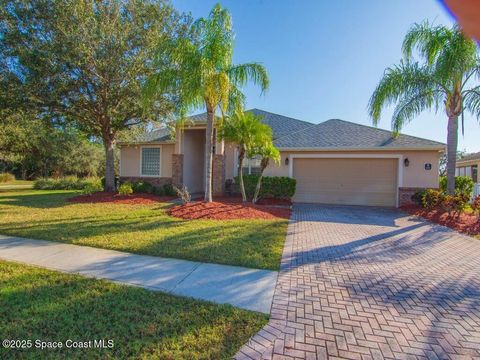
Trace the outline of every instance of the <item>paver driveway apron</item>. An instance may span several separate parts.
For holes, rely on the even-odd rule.
[[[249,341],[237,354],[237,358],[325,358],[329,357],[354,358],[480,358],[480,241],[457,233],[444,227],[426,222],[393,209],[335,206],[305,205],[295,205],[289,228],[269,324]]]

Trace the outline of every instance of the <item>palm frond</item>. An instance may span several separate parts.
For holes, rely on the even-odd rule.
[[[432,90],[428,89],[426,90],[421,90],[416,93],[405,93],[399,100],[394,110],[392,117],[392,129],[394,136],[398,135],[402,128],[422,112],[434,107],[437,111],[443,98],[443,92],[439,90]]]
[[[473,114],[476,118],[478,120],[480,120],[480,86],[477,86],[473,88],[465,91],[463,101],[465,111],[466,110]]]
[[[401,61],[400,65],[388,68],[371,96],[368,107],[369,114],[372,119],[374,124],[377,125],[381,117],[382,110],[387,106],[394,104],[401,99],[408,99],[422,93],[431,93],[441,90],[432,77],[431,69],[427,66],[421,66],[417,63],[411,63]]]
[[[450,29],[443,26],[433,26],[427,21],[420,23],[415,23],[406,34],[402,46],[403,53],[406,59],[410,60],[412,59],[413,51],[416,50],[425,58],[428,64],[433,64],[438,54],[449,40],[452,34]]]
[[[250,80],[255,84],[260,86],[262,92],[266,91],[269,86],[269,78],[266,69],[262,64],[258,63],[247,63],[245,64],[235,65],[228,69],[227,73],[234,84],[239,85],[244,85]]]

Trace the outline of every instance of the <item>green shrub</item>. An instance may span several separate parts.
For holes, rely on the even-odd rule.
[[[426,192],[425,188],[414,193],[414,195],[412,195],[411,200],[416,204],[422,206],[423,204],[423,199],[426,193]]]
[[[172,184],[165,184],[163,187],[163,194],[167,196],[175,196],[177,195]]]
[[[296,180],[288,177],[269,177],[267,176],[262,178],[262,185],[260,191],[260,198],[273,198],[288,199],[292,198],[295,193],[296,189]],[[254,194],[256,185],[258,181],[259,175],[244,175],[244,182],[246,194],[248,198],[252,198]],[[239,179],[237,176],[234,183],[239,184]]]
[[[454,211],[459,212],[459,213],[464,211],[467,205],[469,200],[469,196],[465,195],[445,195],[440,205],[443,210],[448,212],[449,213],[453,212]]]
[[[439,205],[443,202],[444,197],[443,193],[437,190],[431,189],[426,189],[422,199],[422,204],[424,208],[431,209]]]
[[[98,191],[102,191],[103,187],[101,184],[101,180],[97,178],[90,178],[80,179],[74,176],[64,177],[66,178],[52,179],[39,179],[34,182],[34,189],[43,190],[84,190],[88,187],[92,192]]]
[[[456,176],[455,179],[455,195],[466,195],[469,197],[472,195],[474,187],[474,183],[472,178],[465,176]],[[440,176],[440,190],[445,193],[446,193],[447,187],[447,180],[446,176],[442,176],[441,178]]]
[[[119,186],[118,191],[120,195],[131,195],[133,192],[132,185],[129,183],[124,183]]]
[[[137,182],[133,182],[132,184],[132,188],[134,193],[154,193],[156,187],[151,184],[147,182],[144,182],[141,181]]]
[[[89,181],[86,181],[86,183],[83,189],[82,188],[82,193],[86,195],[92,194],[96,192],[100,192],[103,191],[103,187],[100,179],[93,179]]]
[[[14,175],[4,172],[6,173],[0,173],[0,183],[2,183],[13,182],[15,179]]]

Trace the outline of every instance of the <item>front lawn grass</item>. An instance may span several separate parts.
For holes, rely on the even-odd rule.
[[[19,191],[0,192],[0,234],[12,235],[36,239],[41,239],[117,250],[142,254],[249,267],[254,268],[278,270],[287,227],[287,220],[254,220],[250,219],[221,221],[215,220],[181,220],[167,215],[165,210],[169,204],[163,203],[152,205],[127,205],[103,203],[91,204],[71,203],[65,200],[79,193],[64,191],[17,190]]]
[[[75,341],[113,340],[113,348],[99,349],[73,349],[41,350],[32,348],[21,350],[6,349],[0,346],[0,359],[22,358],[37,359],[43,358],[124,359],[130,358],[191,359],[230,359],[248,339],[265,325],[268,319],[266,315],[235,308],[228,305],[220,305],[154,292],[139,288],[119,285],[102,280],[98,280],[0,261],[0,339],[16,339],[64,342],[69,339]]]

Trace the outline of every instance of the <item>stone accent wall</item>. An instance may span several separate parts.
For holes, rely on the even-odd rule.
[[[410,187],[400,187],[399,190],[399,204],[400,208],[402,206],[415,204],[415,202],[411,199],[414,194],[418,191],[424,190],[426,188]]]
[[[149,183],[155,186],[160,187],[164,186],[166,184],[171,184],[172,182],[172,178],[168,177],[120,177],[120,181],[121,183],[128,182],[144,182]]]
[[[215,154],[213,158],[213,176],[212,180],[213,194],[215,196],[223,196],[225,191],[225,159],[224,155]]]
[[[183,163],[184,155],[182,154],[172,154],[172,183],[180,188],[183,184]]]

